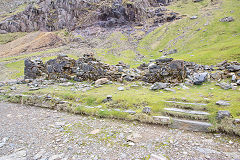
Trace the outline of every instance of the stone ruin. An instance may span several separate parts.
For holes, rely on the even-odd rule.
[[[24,71],[25,75],[25,79],[35,79],[41,77],[48,79],[52,79],[56,80],[60,78],[64,78],[69,79],[80,82],[89,80],[91,81],[95,81],[102,78],[106,78],[112,81],[120,81],[120,82],[124,80],[128,81],[132,81],[141,80],[150,83],[159,82],[178,83],[183,82],[186,77],[186,69],[184,65],[184,61],[168,59],[158,59],[155,63],[145,64],[140,65],[138,68],[130,69],[130,67],[124,63],[120,62],[116,65],[111,65],[101,62],[95,58],[94,58],[93,54],[84,54],[82,58],[75,60],[65,55],[59,55],[56,59],[52,59],[48,61],[44,64],[40,59],[34,60],[25,59],[25,69]]]
[[[24,68],[25,79],[34,79],[41,78],[57,80],[63,78],[80,82],[83,81],[95,81],[99,79],[105,78],[111,81],[115,81],[122,82],[123,80],[130,81],[143,81],[149,83],[161,82],[166,83],[176,84],[186,82],[194,84],[199,85],[208,80],[213,80],[218,81],[227,78],[232,77],[232,82],[236,83],[240,85],[240,63],[234,62],[229,63],[225,61],[215,66],[200,65],[193,62],[189,62],[181,60],[174,60],[171,58],[157,59],[147,64],[145,62],[136,68],[131,68],[127,65],[121,62],[116,65],[110,65],[102,62],[96,59],[93,54],[85,54],[77,60],[75,60],[65,55],[60,55],[56,58],[48,61],[44,64],[40,59],[33,60],[27,59],[25,61],[25,70]]]
[[[146,74],[143,75],[142,80],[146,82],[152,83],[157,82],[176,83],[183,82],[186,77],[186,68],[184,64],[184,61],[178,60],[174,60],[171,58],[167,58],[165,59],[157,59],[156,58],[155,63],[145,64],[143,64],[138,67],[139,69],[144,71],[147,70]]]

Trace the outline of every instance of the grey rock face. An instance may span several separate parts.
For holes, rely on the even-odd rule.
[[[231,117],[231,113],[228,111],[218,111],[217,115],[217,119],[220,120],[224,119],[226,117]]]
[[[134,3],[123,3],[117,0],[110,3],[103,3],[99,0],[90,0],[86,1],[80,0],[68,0],[70,1],[60,0],[53,1],[47,0],[40,0],[36,2],[38,3],[31,4],[26,7],[24,11],[10,17],[0,23],[0,33],[11,32],[30,32],[38,30],[42,30],[53,31],[62,29],[66,28],[70,30],[74,30],[76,28],[80,25],[80,27],[86,27],[96,25],[103,27],[113,27],[119,25],[124,25],[130,23],[142,24],[147,18],[153,18],[155,23],[160,23],[173,20],[176,18],[176,14],[173,13],[169,13],[162,9],[161,12],[163,14],[155,14],[155,10],[153,10],[149,13],[144,9],[150,7],[155,7],[161,5],[166,5],[173,0],[152,1],[142,1]],[[80,20],[83,23],[79,24]]]
[[[23,78],[28,79],[35,79],[40,76],[42,76],[45,71],[45,67],[42,61],[40,60],[34,61],[27,59],[24,62],[25,65],[24,72],[25,77]]]

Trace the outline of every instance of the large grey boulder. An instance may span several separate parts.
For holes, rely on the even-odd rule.
[[[208,76],[208,73],[206,72],[202,73],[194,73],[193,76],[193,83],[196,85],[200,85],[207,80]]]

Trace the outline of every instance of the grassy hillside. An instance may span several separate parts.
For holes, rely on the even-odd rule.
[[[218,0],[213,4],[208,0],[197,3],[193,3],[192,0],[180,0],[167,8],[174,10],[182,15],[186,15],[183,19],[170,23],[166,24],[147,35],[140,43],[138,48],[139,52],[149,57],[146,59],[159,58],[162,54],[159,50],[162,50],[168,52],[173,49],[177,49],[179,51],[175,54],[168,55],[168,57],[190,61],[192,61],[203,64],[214,64],[226,59],[231,60],[240,60],[240,22],[239,24],[240,16],[240,2],[237,0]],[[231,16],[236,20],[233,22],[219,22],[220,19],[227,16]],[[190,19],[191,16],[198,16],[198,18],[193,20]]]

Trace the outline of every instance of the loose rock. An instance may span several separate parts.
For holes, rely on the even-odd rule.
[[[229,101],[220,100],[216,102],[217,105],[224,106],[229,106],[230,105]]]

